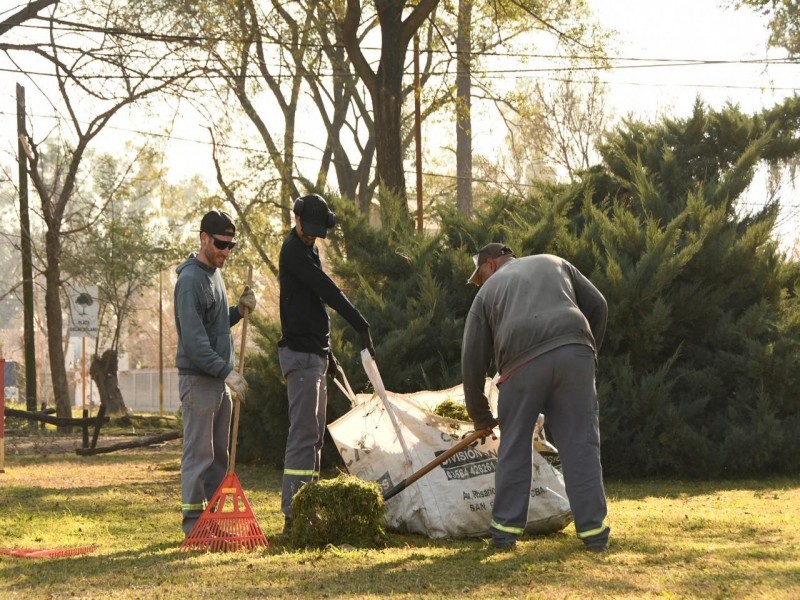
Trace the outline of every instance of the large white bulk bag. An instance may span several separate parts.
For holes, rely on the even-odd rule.
[[[471,423],[440,417],[432,411],[447,399],[463,404],[463,388],[457,386],[448,390],[402,394],[387,392],[383,400],[377,394],[356,396],[351,410],[328,427],[349,473],[363,480],[378,482],[385,493],[473,431]],[[423,534],[433,538],[452,538],[487,535],[495,493],[495,477],[500,433],[495,428],[495,435],[479,441],[453,456],[386,502],[387,526],[392,529]],[[530,533],[548,533],[563,529],[572,519],[555,448],[548,443],[539,427],[532,445],[532,481],[526,530]],[[497,389],[491,379],[487,379],[487,395],[496,403]]]

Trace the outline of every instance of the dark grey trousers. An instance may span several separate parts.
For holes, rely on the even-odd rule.
[[[316,354],[298,352],[284,347],[279,349],[279,358],[282,372],[287,382],[289,422],[289,429],[285,455],[282,486],[281,510],[287,517],[292,518],[291,501],[293,496],[302,485],[319,477],[321,453],[326,425],[327,397],[327,383],[325,377],[328,365],[328,360]]]
[[[182,529],[187,536],[205,507],[206,502],[212,498],[225,476],[228,465],[232,401],[223,380],[211,377],[180,375],[179,380],[179,391],[181,399],[184,436],[181,469],[182,503]]]
[[[563,469],[566,490],[574,518],[577,535],[588,545],[605,545],[611,529],[603,522],[607,514],[600,453],[599,407],[595,384],[595,358],[593,350],[587,346],[572,344],[555,349],[540,356],[519,368],[499,387],[498,412],[501,433],[496,476],[496,493],[490,534],[499,543],[515,538],[525,530],[531,490],[532,466],[531,448],[533,431],[539,413],[543,413],[554,443],[558,449]]]

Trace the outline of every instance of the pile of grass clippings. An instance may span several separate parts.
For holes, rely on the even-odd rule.
[[[384,503],[380,487],[377,483],[364,481],[342,472],[336,478],[312,482],[305,485],[294,495],[292,502],[292,510],[294,517],[292,532],[292,542],[297,547],[324,547],[330,545],[340,546],[346,544],[357,547],[377,547],[383,545],[386,535],[383,525],[384,515]]]
[[[465,405],[456,402],[448,398],[444,401],[435,407],[434,412],[438,415],[444,417],[461,421],[470,421],[470,419]]]

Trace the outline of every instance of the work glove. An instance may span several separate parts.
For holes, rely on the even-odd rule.
[[[493,429],[499,425],[499,421],[493,417],[488,420],[484,422],[479,423],[474,421],[474,425],[476,432],[487,428],[491,428]]]
[[[225,379],[225,383],[237,398],[239,401],[244,402],[244,397],[248,388],[248,384],[245,378],[237,370],[232,370]]]
[[[374,360],[375,358],[375,351],[370,333],[369,328],[367,328],[360,332],[361,340],[361,346],[362,350],[367,349]]]
[[[256,298],[254,292],[249,286],[245,286],[244,290],[239,299],[238,304],[239,314],[244,315],[246,311],[253,312],[256,306]]]
[[[340,365],[333,352],[329,350],[328,357],[328,374],[334,379],[339,375],[340,369]]]

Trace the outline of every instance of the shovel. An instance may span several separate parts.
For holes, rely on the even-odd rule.
[[[367,349],[363,349],[361,352],[362,363],[365,371],[376,393],[381,400],[386,411],[389,417],[403,451],[406,460],[406,464],[410,467],[412,463],[411,455],[403,435],[401,427],[398,421],[391,403],[389,399],[379,371],[376,363]]]
[[[493,428],[489,427],[472,433],[452,447],[438,456],[426,465],[405,479],[383,494],[383,499],[385,501],[396,495],[439,465],[443,463],[452,456],[478,440],[483,438],[492,433]]]

